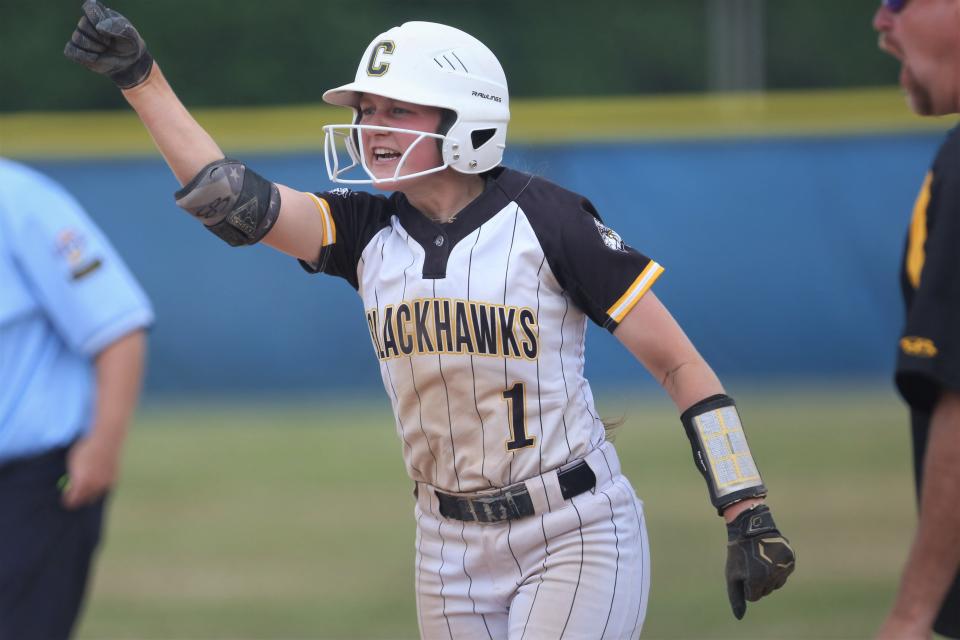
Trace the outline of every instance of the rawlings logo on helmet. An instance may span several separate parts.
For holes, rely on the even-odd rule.
[[[485,99],[494,101],[499,103],[503,100],[498,96],[489,94],[474,90],[471,93],[472,96],[479,97]]]

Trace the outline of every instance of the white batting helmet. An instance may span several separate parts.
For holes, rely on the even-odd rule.
[[[474,174],[489,170],[500,164],[505,146],[507,125],[510,115],[507,83],[502,67],[494,54],[480,41],[459,29],[431,22],[408,22],[380,34],[369,44],[359,64],[354,82],[326,91],[322,99],[328,103],[352,108],[355,115],[351,125],[329,125],[324,127],[327,170],[333,182],[368,183],[386,181],[374,177],[356,146],[360,130],[367,127],[358,123],[360,96],[367,93],[405,102],[447,109],[457,116],[449,129],[434,134],[426,132],[411,148],[427,137],[441,140],[442,166],[406,176],[399,175],[405,156],[400,162],[393,180],[409,178],[442,170],[449,166],[462,173]],[[350,166],[341,168],[337,157],[336,140],[339,136],[353,161]],[[359,164],[371,179],[345,179],[341,175]],[[405,130],[392,129],[399,132],[411,133]]]

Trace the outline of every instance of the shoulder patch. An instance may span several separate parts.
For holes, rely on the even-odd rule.
[[[599,220],[594,217],[594,222],[601,237],[605,245],[612,250],[619,251],[625,251],[622,239],[617,233],[605,225]]]
[[[55,240],[54,251],[59,257],[67,262],[69,266],[73,267],[83,260],[85,250],[87,243],[86,237],[78,230],[71,228],[66,228],[58,233]]]
[[[911,336],[905,336],[900,341],[900,345],[902,352],[910,356],[931,358],[937,356],[938,350],[932,340],[923,337]]]
[[[66,264],[72,280],[78,280],[95,271],[103,265],[99,257],[89,255],[87,239],[79,229],[67,228],[58,233],[55,240],[54,251]]]

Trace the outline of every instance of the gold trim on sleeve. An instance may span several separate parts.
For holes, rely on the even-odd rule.
[[[664,268],[656,262],[651,260],[627,290],[607,311],[607,315],[619,323],[644,295],[663,272]]]
[[[312,193],[307,193],[313,200],[321,216],[323,226],[322,243],[323,248],[336,242],[336,229],[334,221],[330,211],[329,205],[325,199],[319,197]]]

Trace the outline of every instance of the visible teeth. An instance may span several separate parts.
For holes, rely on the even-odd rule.
[[[378,147],[373,149],[374,155],[379,159],[391,158],[395,157],[399,157],[399,153],[391,149],[383,148]]]

